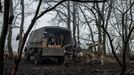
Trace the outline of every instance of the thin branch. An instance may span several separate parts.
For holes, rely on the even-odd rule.
[[[61,1],[55,5],[51,8],[46,9],[46,10],[39,14],[40,15],[35,18],[36,20],[43,16],[44,14],[54,9],[59,5],[64,2],[68,0],[63,0]]]
[[[125,14],[131,9],[134,4],[134,1],[130,6],[124,13]]]

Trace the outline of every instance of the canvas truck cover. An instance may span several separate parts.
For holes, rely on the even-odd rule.
[[[64,45],[65,44],[66,44],[70,43],[72,39],[71,38],[71,33],[69,29],[63,27],[55,26],[45,26],[47,27],[43,27],[35,30],[31,32],[31,33],[28,40],[29,43],[40,43],[42,40],[43,36],[45,32],[49,34],[50,33],[60,34],[64,35],[65,39],[64,37],[65,41]]]

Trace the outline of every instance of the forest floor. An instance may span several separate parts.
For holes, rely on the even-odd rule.
[[[38,65],[34,65],[33,62],[34,61],[25,61],[22,59],[20,63],[18,71],[17,70],[17,75],[120,75],[121,70],[120,66],[116,63],[106,63],[103,65],[96,63],[91,63],[81,62],[64,64],[56,64],[58,63],[51,61],[41,63],[43,64]],[[12,67],[12,63],[14,63],[10,61],[12,60],[5,60],[4,63],[4,75],[11,75]],[[127,69],[125,73],[125,75],[134,75],[134,63],[131,63],[127,65]]]

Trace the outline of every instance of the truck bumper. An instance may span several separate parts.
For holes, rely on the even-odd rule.
[[[42,56],[64,56],[64,48],[43,48],[42,51]]]

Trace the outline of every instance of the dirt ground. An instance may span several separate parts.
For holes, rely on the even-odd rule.
[[[119,75],[121,70],[120,66],[118,64],[112,63],[105,63],[102,67],[102,65],[95,63],[97,64],[83,62],[79,62],[75,63],[75,62],[64,64],[59,64],[53,61],[48,61],[44,62],[39,65],[34,65],[32,62],[34,61],[29,61],[27,62],[23,60],[21,60],[18,71],[17,70],[17,75]],[[5,60],[4,63],[5,63],[4,66],[4,75],[11,75],[12,67],[12,63],[14,63],[10,61],[12,60]],[[125,74],[128,75],[134,75],[134,64],[132,63],[133,64],[129,64]]]

